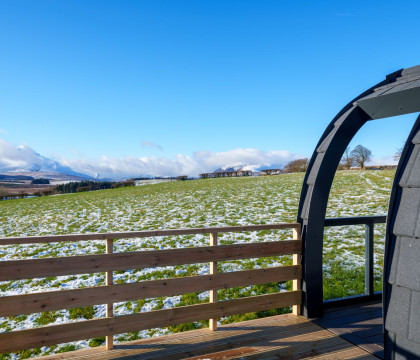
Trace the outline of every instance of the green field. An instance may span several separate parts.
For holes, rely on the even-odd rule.
[[[170,229],[192,227],[264,224],[295,221],[303,174],[289,174],[280,176],[258,177],[226,178],[171,182],[144,186],[28,199],[0,201],[0,237],[160,229]],[[364,226],[346,226],[326,229],[324,243],[324,295],[326,299],[364,293]],[[327,211],[328,217],[386,214],[395,170],[378,171],[339,171],[335,178]],[[4,260],[84,254],[103,253],[105,246],[103,240],[77,244],[71,243],[44,245],[0,246],[0,259]],[[0,332],[104,316],[105,306],[98,306],[19,316],[2,319]],[[56,289],[67,289],[104,284],[104,273],[0,283],[2,295],[13,295]],[[116,241],[116,251],[121,252],[125,251],[175,248],[208,245],[208,236],[200,235],[180,236],[134,239],[124,239]],[[208,292],[204,292],[157,299],[151,299],[115,304],[115,315],[166,308],[208,301]],[[114,280],[118,283],[208,273],[208,264],[197,264],[192,266],[180,266],[116,272]],[[290,238],[291,234],[291,230],[220,234],[219,241],[223,244],[266,241]],[[231,271],[272,266],[291,263],[290,257],[274,257],[220,263],[218,271]],[[291,283],[271,283],[265,285],[251,286],[220,291],[219,299],[228,299],[290,289]],[[91,339],[84,341],[23,352],[18,355],[2,355],[0,359],[24,358],[32,355],[63,351],[102,344],[103,339]],[[375,290],[380,290],[384,246],[383,241],[385,225],[376,225],[375,230]],[[120,341],[139,338],[205,326],[204,322],[124,334],[117,337]],[[221,319],[221,323],[267,315],[277,311],[237,316]]]

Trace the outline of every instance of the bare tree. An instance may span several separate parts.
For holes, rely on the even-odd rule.
[[[343,156],[341,160],[341,165],[342,163],[343,167],[349,170],[353,164],[354,163],[354,159],[353,158],[350,154],[350,149],[351,148],[347,147],[344,152]]]
[[[365,167],[365,163],[369,161],[371,159],[372,151],[367,148],[361,145],[357,145],[350,153],[350,155],[353,159],[356,164],[361,168],[359,169],[364,169]]]
[[[6,198],[8,194],[7,195],[7,191],[4,187],[0,187],[0,200],[3,200],[3,198]]]
[[[298,172],[306,172],[308,166],[309,160],[306,158],[302,159],[298,159],[290,162],[284,167],[283,172],[287,173]]]
[[[397,148],[395,153],[394,155],[394,159],[395,161],[399,161],[401,157],[403,149],[403,147],[399,147],[401,148]]]

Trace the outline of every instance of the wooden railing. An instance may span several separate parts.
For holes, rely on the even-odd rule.
[[[9,281],[54,276],[106,272],[106,285],[102,286],[0,297],[0,316],[4,317],[94,305],[106,303],[106,317],[102,318],[0,333],[0,354],[102,336],[106,336],[106,345],[109,350],[113,348],[113,335],[116,334],[209,319],[211,329],[217,330],[217,318],[243,313],[261,311],[289,306],[293,306],[293,312],[299,315],[302,295],[300,285],[302,274],[300,259],[302,244],[300,236],[300,224],[296,223],[223,227],[94,234],[82,234],[30,237],[0,238],[0,245],[45,243],[75,241],[106,240],[106,254],[0,261],[0,281]],[[210,246],[176,249],[127,252],[120,253],[114,252],[114,240],[119,239],[181,235],[188,234],[210,234]],[[210,262],[210,275],[204,275],[120,284],[113,284],[113,271]],[[177,295],[210,290],[210,302],[182,307],[117,316],[113,316],[113,304],[119,302]],[[289,240],[229,245],[218,245],[217,238],[218,233],[249,231],[273,230],[293,228],[293,239]],[[217,300],[217,290],[228,288],[284,281],[293,280],[293,291],[262,295],[223,301]],[[278,267],[222,273],[217,273],[217,261],[223,261],[274,256],[293,255],[293,265]]]

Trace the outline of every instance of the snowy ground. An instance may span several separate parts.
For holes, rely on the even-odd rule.
[[[0,202],[0,237],[139,230],[213,226],[245,225],[295,221],[301,185],[303,180],[302,173],[276,176],[210,179],[182,182],[169,182],[144,186],[40,198],[5,201]],[[328,217],[386,214],[394,171],[341,171],[336,175],[327,211]],[[328,228],[325,235],[324,262],[325,277],[329,279],[339,276],[336,270],[339,263],[340,271],[359,271],[364,262],[364,227],[350,227]],[[18,259],[103,253],[105,249],[104,240],[91,242],[10,246],[0,246],[0,261]],[[26,280],[14,282],[0,282],[2,296],[61,289],[77,288],[104,284],[104,273]],[[105,316],[104,304],[92,307],[18,316],[1,320],[0,332]],[[118,252],[208,245],[208,236],[198,235],[118,240],[115,247]],[[208,264],[190,265],[116,272],[114,280],[118,283],[208,273]],[[208,292],[197,294],[189,294],[160,299],[151,299],[115,304],[115,315],[168,308],[178,305],[208,301]],[[220,234],[219,240],[223,244],[245,242],[271,241],[290,238],[291,230]],[[290,257],[263,258],[220,263],[219,271],[232,271],[290,263]],[[11,355],[0,355],[0,359],[18,358],[102,344],[102,339],[95,339]],[[380,225],[375,232],[375,267],[376,275],[379,285],[384,249],[383,242],[384,226]],[[127,340],[180,330],[168,328],[119,335],[116,340]],[[255,295],[262,287],[250,287],[222,292],[221,298]],[[291,284],[277,284],[273,291],[283,290]],[[358,292],[346,283],[347,294]]]

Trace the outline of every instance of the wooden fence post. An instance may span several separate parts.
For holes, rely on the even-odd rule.
[[[216,303],[217,301],[217,289],[211,289],[209,292],[209,302],[212,303]],[[217,246],[218,244],[217,236],[218,236],[217,232],[214,232],[210,233],[210,246]],[[213,318],[215,319],[209,319],[209,326],[210,330],[215,331],[217,330],[217,318]],[[210,262],[210,274],[216,274],[217,272],[217,261],[212,261],[214,262]]]
[[[293,228],[293,239],[296,240],[301,240],[301,228],[299,225],[299,228]],[[296,279],[294,280],[293,281],[293,291],[300,290],[301,290],[302,287],[301,282],[302,284],[302,279]],[[300,265],[301,263],[301,254],[293,254],[293,265]],[[301,305],[293,305],[292,310],[293,314],[296,315],[301,315]]]
[[[106,253],[108,254],[112,254],[114,249],[113,248],[113,239],[107,239],[106,242]],[[111,270],[106,272],[106,285],[108,286],[113,285],[113,271]],[[113,317],[113,303],[107,303],[106,306],[106,317],[108,318]],[[113,349],[113,335],[107,335],[106,338],[106,349],[109,350]]]

